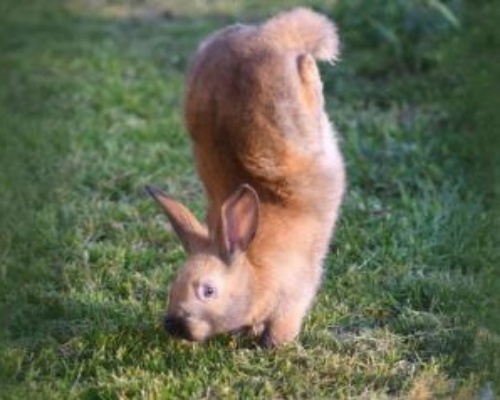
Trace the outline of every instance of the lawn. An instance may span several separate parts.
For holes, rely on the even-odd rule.
[[[338,128],[348,168],[349,186],[339,226],[326,263],[326,276],[316,304],[309,315],[299,341],[278,350],[263,350],[243,338],[219,337],[201,345],[174,340],[163,332],[160,323],[170,280],[185,256],[161,213],[143,191],[144,184],[155,183],[203,215],[204,197],[194,170],[182,119],[183,79],[189,58],[204,35],[233,22],[254,22],[298,1],[161,1],[5,0],[0,3],[0,306],[0,398],[400,398],[429,399],[433,398],[492,399],[500,393],[500,254],[500,185],[498,88],[493,87],[500,79],[498,60],[500,7],[492,1],[395,1],[302,1],[331,16],[338,24],[343,44],[343,58],[337,66],[322,65],[328,112]]]

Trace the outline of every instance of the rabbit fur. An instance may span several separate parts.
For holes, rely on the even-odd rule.
[[[170,333],[194,341],[203,341],[219,333],[247,330],[259,334],[263,345],[273,347],[295,340],[300,331],[303,319],[311,305],[321,282],[323,267],[345,189],[344,165],[337,143],[336,134],[324,110],[323,87],[315,60],[335,61],[338,57],[339,42],[335,25],[324,16],[306,8],[298,8],[278,14],[260,25],[234,25],[218,31],[201,44],[192,61],[188,75],[184,109],[186,126],[190,136],[195,163],[207,197],[206,222],[202,223],[183,205],[154,187],[146,188],[163,209],[188,255],[186,263],[180,270],[170,289],[165,327]]]

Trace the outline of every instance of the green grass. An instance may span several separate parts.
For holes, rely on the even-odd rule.
[[[322,67],[329,113],[339,129],[348,169],[349,188],[321,292],[297,343],[275,351],[262,350],[243,340],[220,336],[204,345],[182,343],[163,334],[160,324],[169,282],[185,255],[152,201],[143,192],[144,183],[157,183],[202,214],[204,198],[194,170],[181,116],[184,72],[198,41],[215,29],[235,21],[252,21],[295,2],[172,2],[96,1],[91,8],[81,1],[6,0],[0,6],[0,305],[2,313],[0,360],[0,398],[255,398],[473,398],[490,390],[499,393],[500,350],[499,223],[498,100],[493,84],[499,77],[492,52],[500,39],[495,27],[500,8],[486,1],[474,7],[458,2],[402,2],[320,1],[307,2],[336,18],[344,43],[343,59],[338,68]]]

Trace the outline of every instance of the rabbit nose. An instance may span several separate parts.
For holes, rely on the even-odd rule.
[[[193,340],[185,322],[182,318],[174,316],[169,316],[167,315],[164,319],[164,327],[167,332],[171,335],[176,337],[180,337],[189,340]]]

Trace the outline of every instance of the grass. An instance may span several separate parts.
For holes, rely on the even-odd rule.
[[[194,171],[181,116],[184,71],[196,44],[212,30],[237,20],[251,21],[282,8],[285,2],[110,2],[58,2],[7,0],[0,7],[0,188],[0,300],[2,315],[0,358],[0,398],[254,398],[471,398],[499,393],[500,339],[498,268],[499,212],[498,114],[494,82],[499,80],[491,52],[500,39],[494,27],[500,8],[486,1],[474,7],[458,2],[391,2],[329,1],[308,3],[333,16],[339,25],[344,45],[343,61],[336,69],[323,67],[329,113],[341,133],[350,184],[322,289],[298,343],[273,351],[261,350],[242,340],[221,336],[202,346],[172,340],[163,333],[159,324],[170,279],[185,256],[164,220],[142,189],[145,183],[157,183],[202,214],[203,196]]]

